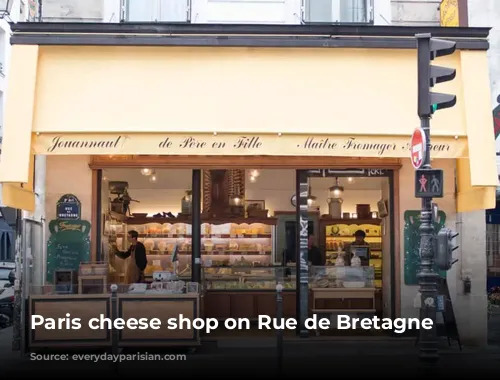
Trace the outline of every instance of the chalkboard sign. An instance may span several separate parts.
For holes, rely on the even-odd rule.
[[[56,213],[57,219],[64,220],[81,220],[81,204],[78,198],[71,194],[67,194],[62,196],[57,203],[56,208]]]
[[[438,291],[440,296],[442,296],[443,300],[443,310],[437,312],[442,312],[443,321],[445,329],[445,334],[448,340],[449,345],[451,345],[451,340],[457,340],[460,350],[462,350],[462,347],[453,307],[448,285],[446,280],[443,278],[439,285]]]
[[[420,256],[419,252],[420,246],[420,211],[414,210],[409,210],[404,213],[405,226],[404,229],[404,276],[406,285],[418,285],[418,281],[417,274],[420,268]],[[439,211],[437,220],[434,224],[434,230],[436,233],[445,225],[446,215],[443,211]],[[440,273],[441,277],[445,278],[446,272],[441,271],[435,270]]]
[[[75,221],[71,221],[52,220],[49,224],[49,228],[51,235],[48,242],[47,251],[47,281],[53,282],[53,275],[55,270],[72,270],[77,271],[81,262],[90,262],[90,240],[89,235],[91,226],[89,222],[81,220]]]

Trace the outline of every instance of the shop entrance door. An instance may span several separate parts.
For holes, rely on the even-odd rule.
[[[396,316],[395,297],[396,286],[395,249],[395,242],[396,238],[394,216],[394,174],[392,170],[382,169],[312,169],[310,170],[297,170],[297,187],[296,191],[297,203],[296,211],[297,231],[296,257],[298,257],[297,264],[297,293],[296,304],[299,326],[303,326],[303,321],[307,318],[311,308],[308,297],[309,293],[308,284],[309,277],[308,268],[308,230],[309,220],[307,200],[311,195],[308,190],[312,178],[332,178],[332,182],[337,178],[343,178],[347,177],[354,178],[381,178],[380,195],[380,200],[377,204],[377,211],[373,210],[377,219],[379,219],[381,239],[375,243],[383,256],[380,267],[374,269],[377,299],[375,308],[382,317],[392,317]],[[303,336],[309,333],[302,327],[297,330],[298,334]],[[356,225],[356,220],[350,219],[348,223]],[[352,212],[350,218],[358,218]],[[319,224],[321,229],[322,217]]]

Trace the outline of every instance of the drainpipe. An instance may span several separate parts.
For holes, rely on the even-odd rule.
[[[22,351],[22,324],[21,319],[22,309],[22,288],[21,284],[22,274],[22,248],[23,244],[22,240],[23,214],[22,210],[17,209],[16,212],[16,228],[15,251],[16,274],[14,288],[14,298],[13,326],[12,349],[14,351]]]
[[[38,16],[39,22],[43,22],[43,17],[42,19],[43,10],[42,12],[43,6],[43,0],[38,0]]]

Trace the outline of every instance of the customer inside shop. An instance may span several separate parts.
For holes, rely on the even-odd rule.
[[[283,311],[285,317],[296,317],[296,293],[297,221],[296,170],[241,169],[237,170],[203,170],[201,178],[201,247],[202,275],[200,290],[204,292],[203,303],[204,317],[221,319],[243,317],[255,320],[261,313],[274,316],[276,312],[276,282],[283,284]],[[390,241],[389,205],[391,192],[388,177],[367,175],[368,171],[362,170],[354,174],[331,170],[309,178],[308,207],[308,237],[310,297],[309,312],[324,314],[353,310],[380,315],[387,314],[382,301],[390,286]],[[129,256],[131,232],[146,250],[147,263],[140,276],[143,289],[172,276],[187,283],[191,280],[192,230],[192,169],[114,168],[102,172],[101,198],[103,227],[101,237],[101,256],[109,265],[109,281],[138,290],[126,282],[130,275]],[[349,299],[339,289],[362,290],[366,296]]]

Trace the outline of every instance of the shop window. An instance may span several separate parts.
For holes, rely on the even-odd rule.
[[[124,21],[129,22],[188,22],[190,18],[189,12],[191,0],[123,0]]]
[[[373,23],[373,0],[303,0],[303,14],[302,18],[304,23],[345,23],[349,24],[354,23]]]

